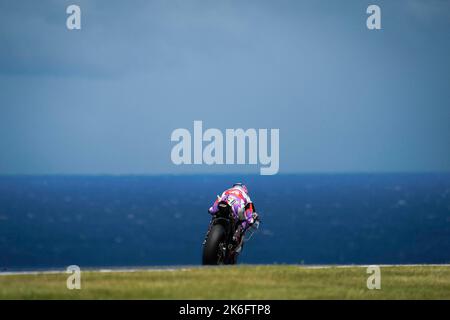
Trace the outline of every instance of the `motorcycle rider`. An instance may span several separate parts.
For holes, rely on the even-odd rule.
[[[249,196],[247,187],[241,183],[235,183],[232,187],[224,191],[221,196],[217,195],[217,198],[213,204],[208,210],[211,215],[215,215],[219,210],[218,206],[220,202],[225,202],[230,205],[235,219],[240,222],[234,235],[233,238],[238,247],[237,252],[240,252],[243,236],[248,228],[258,220],[258,215],[255,211],[254,205]]]

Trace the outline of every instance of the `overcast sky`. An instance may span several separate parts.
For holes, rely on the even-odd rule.
[[[0,5],[0,174],[111,174],[219,172],[259,172],[258,166],[175,166],[170,159],[172,131],[177,128],[192,128],[194,120],[203,120],[204,128],[280,128],[280,173],[317,172],[450,171],[450,1],[381,1],[230,1],[220,0],[198,1],[100,1],[47,1],[1,0]],[[70,31],[66,28],[66,6],[74,3],[80,5],[82,13],[82,30]],[[380,5],[382,12],[382,30],[371,31],[366,28],[366,7],[373,3]]]

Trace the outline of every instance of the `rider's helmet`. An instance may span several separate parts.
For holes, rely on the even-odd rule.
[[[242,183],[235,183],[234,182],[233,187],[237,187],[242,189],[246,194],[248,194],[248,190],[246,186]]]

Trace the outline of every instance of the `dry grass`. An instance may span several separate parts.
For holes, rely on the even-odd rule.
[[[0,299],[450,299],[450,266],[390,266],[381,268],[381,290],[368,290],[366,286],[368,275],[365,267],[355,267],[307,268],[299,266],[287,265],[255,266],[244,265],[238,266],[205,268],[201,267],[175,270],[100,273],[96,271],[82,272],[82,290],[67,290],[66,285],[67,274],[7,275],[0,276]]]

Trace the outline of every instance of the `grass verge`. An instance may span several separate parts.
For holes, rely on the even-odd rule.
[[[238,266],[214,267],[208,268],[198,267],[170,270],[146,270],[131,272],[115,272],[83,271],[81,277],[81,290],[68,290],[66,286],[67,273],[47,274],[34,274],[4,275],[0,276],[0,299],[450,299],[450,266],[391,266],[381,267],[381,290],[368,290],[366,284],[368,275],[365,267],[345,267],[313,268],[290,265],[278,265],[258,266],[242,265]]]

